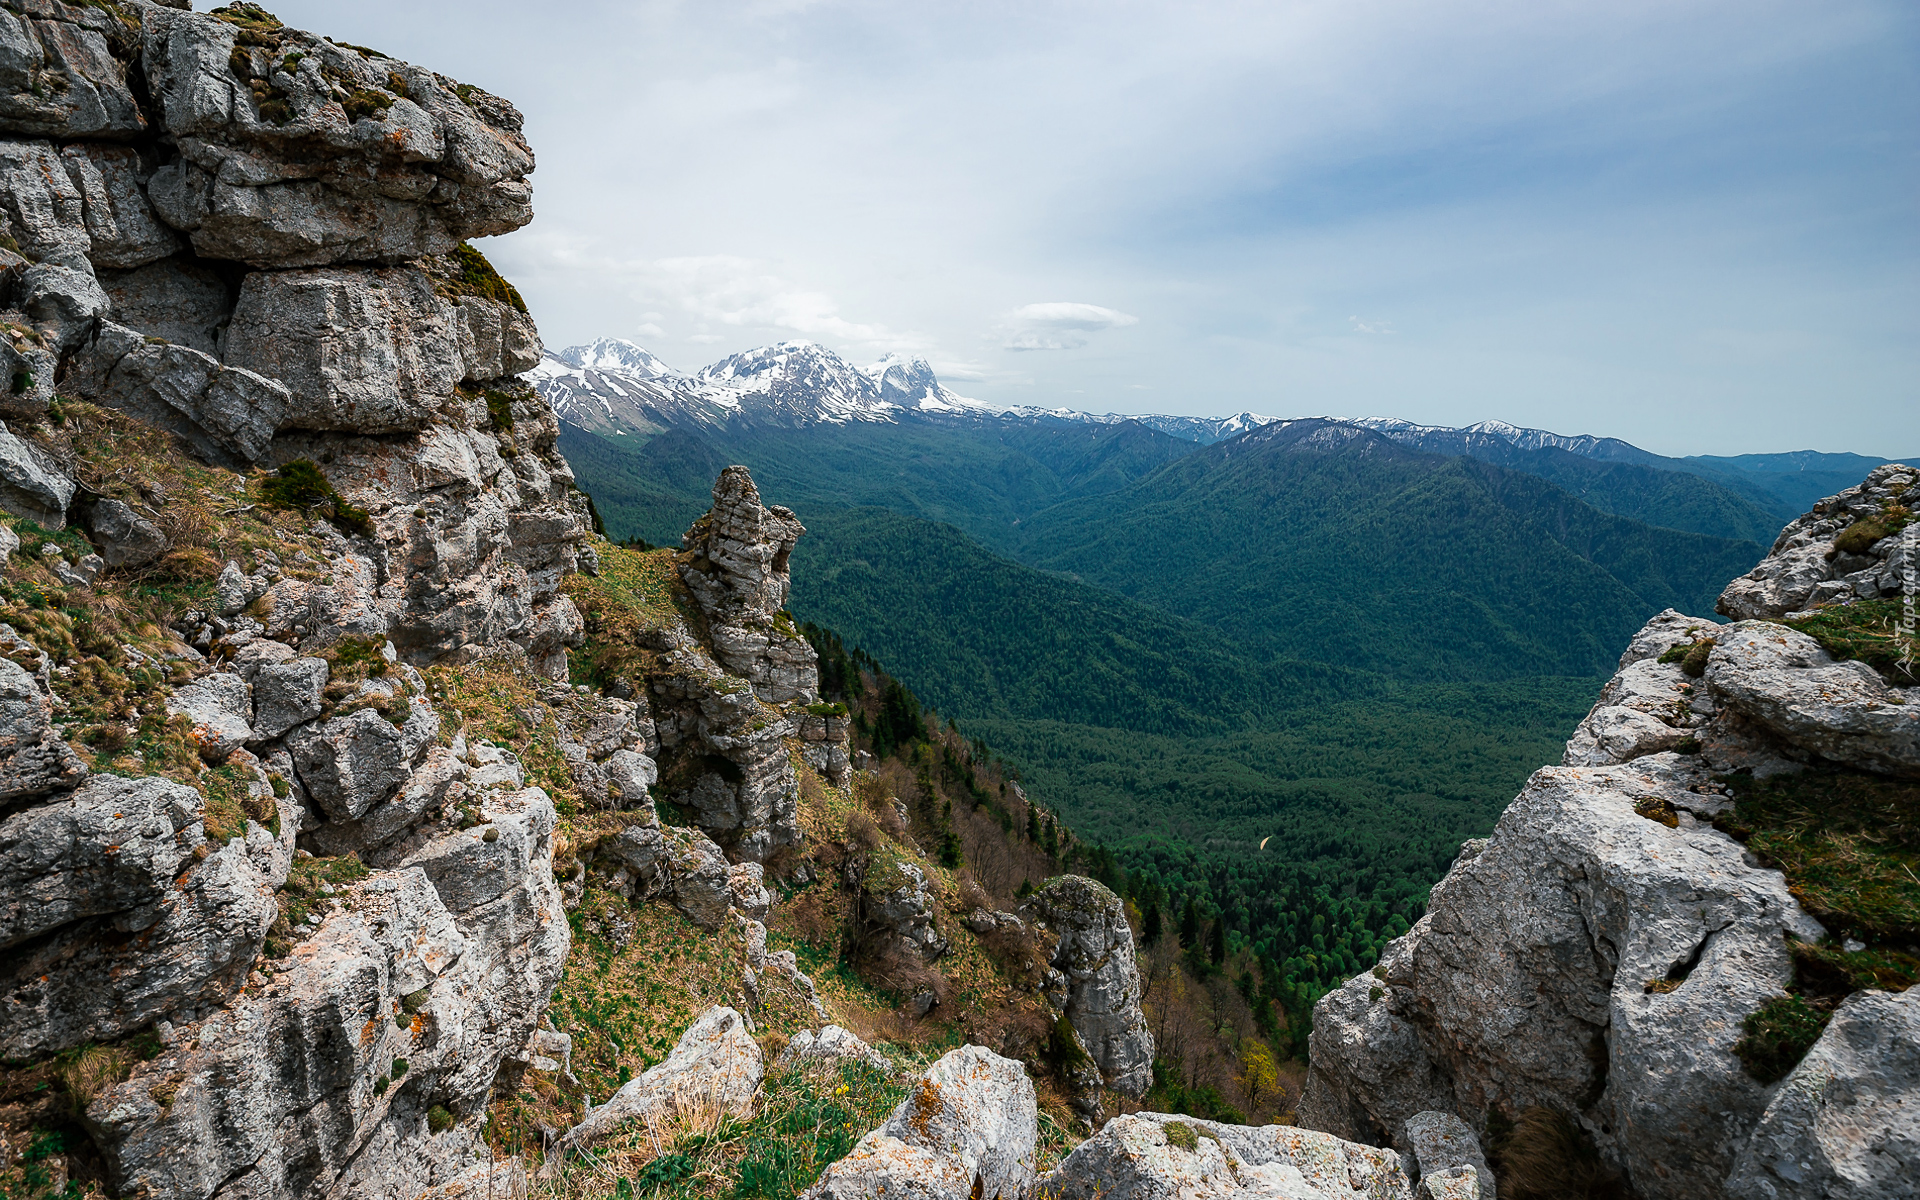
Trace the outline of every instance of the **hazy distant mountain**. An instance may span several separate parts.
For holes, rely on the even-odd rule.
[[[1048,447],[1076,444],[1054,440],[1054,431],[1137,428],[1179,440],[1174,447],[1143,447],[1123,477],[1177,454],[1177,443],[1211,447],[1284,420],[1247,411],[1231,416],[1094,414],[1066,408],[993,405],[966,397],[943,384],[927,360],[895,354],[861,368],[815,342],[791,341],[738,353],[690,373],[678,371],[630,340],[606,339],[549,353],[529,377],[567,424],[603,437],[647,441],[671,429],[696,436],[695,442],[661,447],[667,461],[680,461],[694,445],[714,444],[693,456],[702,461],[736,439],[795,431],[909,426],[955,432],[1028,456],[1039,436]],[[1377,417],[1310,419],[1375,433],[1400,445],[1442,455],[1472,458],[1543,478],[1599,509],[1659,526],[1768,544],[1781,523],[1819,498],[1852,484],[1882,458],[1801,451],[1765,455],[1664,457],[1613,437],[1569,435],[1493,421],[1451,428]],[[1058,479],[1035,478],[1032,464],[994,463],[962,452],[955,461],[979,479],[1006,475],[1005,488],[1055,500],[1086,492],[1078,471],[1041,453],[1038,465]],[[881,439],[866,439],[864,457],[886,477],[896,465]],[[902,454],[910,444],[921,475],[936,469],[923,438],[897,438]],[[1032,508],[1018,502],[994,519],[1019,519]],[[963,509],[938,514],[979,532]],[[1117,447],[1103,436],[1095,440],[1108,455]]]

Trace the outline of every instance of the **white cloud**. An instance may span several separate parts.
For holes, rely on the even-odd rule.
[[[648,321],[637,326],[635,332],[644,336],[657,338],[666,336],[666,330],[652,321]]]
[[[1008,333],[1003,345],[1005,349],[1021,351],[1059,351],[1076,349],[1086,345],[1088,339],[1082,334],[1137,324],[1138,317],[1114,309],[1088,303],[1056,301],[1025,304],[1013,310],[1006,323]]]
[[[1363,320],[1357,316],[1350,316],[1349,320],[1352,328],[1355,332],[1366,334],[1392,334],[1396,332],[1391,322],[1373,319]]]

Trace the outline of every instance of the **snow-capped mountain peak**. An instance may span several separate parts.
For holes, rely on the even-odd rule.
[[[666,364],[650,351],[626,339],[609,338],[598,340],[588,345],[569,347],[551,355],[559,361],[574,368],[607,372],[615,372],[643,379],[678,377],[682,374]]]

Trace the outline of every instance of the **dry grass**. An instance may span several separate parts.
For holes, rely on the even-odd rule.
[[[1489,1156],[1502,1200],[1624,1200],[1628,1193],[1618,1176],[1603,1164],[1589,1137],[1565,1115],[1541,1106],[1525,1110],[1517,1122],[1504,1129],[1490,1130]]]

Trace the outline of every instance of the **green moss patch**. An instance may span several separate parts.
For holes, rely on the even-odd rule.
[[[1856,520],[1836,537],[1834,546],[1837,553],[1866,554],[1877,541],[1902,531],[1911,520],[1911,512],[1906,506],[1890,503],[1881,513]]]
[[[1868,943],[1920,944],[1920,784],[1857,772],[1809,770],[1762,781],[1744,775],[1724,778],[1736,802],[1732,811],[1717,818],[1714,823],[1785,874],[1791,893],[1835,935],[1857,937]]]
[[[445,295],[464,295],[485,298],[511,307],[524,314],[528,312],[525,302],[514,286],[501,276],[481,252],[469,243],[462,243],[445,257],[451,261],[451,270],[434,270],[438,289]]]
[[[1822,609],[1808,617],[1782,623],[1812,637],[1835,659],[1864,661],[1894,685],[1905,687],[1920,685],[1920,641],[1901,631],[1902,605],[1898,599],[1863,600]]]
[[[1770,1084],[1783,1078],[1799,1064],[1824,1029],[1830,1014],[1815,1008],[1796,994],[1772,998],[1743,1020],[1744,1035],[1732,1048],[1748,1073],[1763,1084]]]

